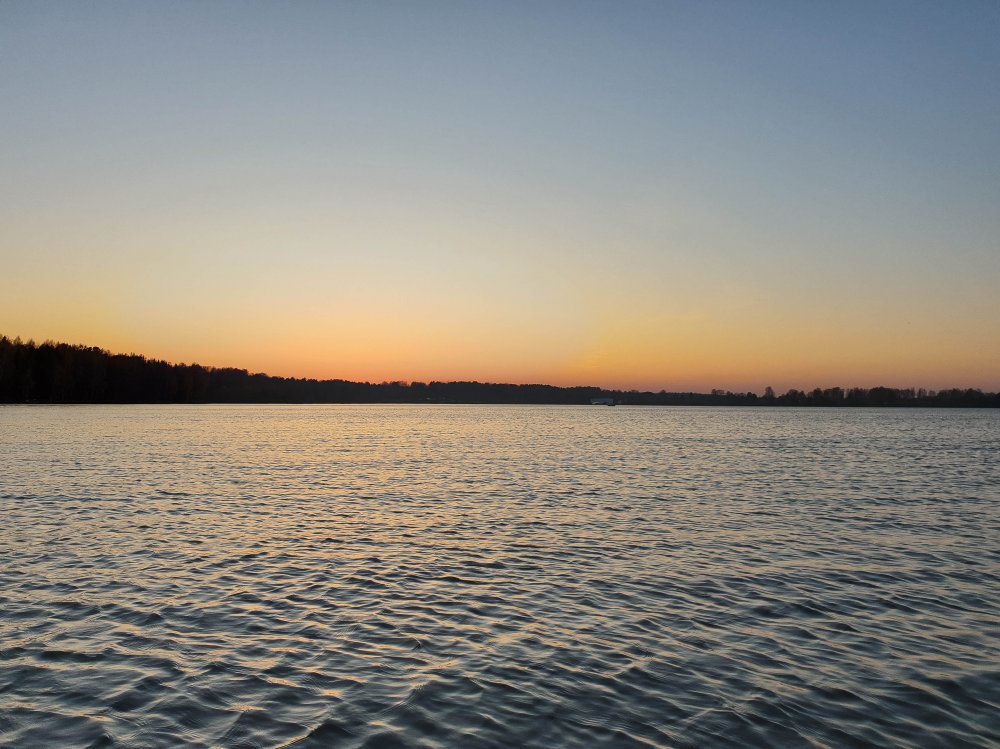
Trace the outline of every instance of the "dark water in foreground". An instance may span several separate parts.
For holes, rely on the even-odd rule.
[[[1,407],[0,415],[0,745],[15,747],[519,747],[707,747],[1000,747],[1000,412],[983,411],[374,406],[166,407]]]

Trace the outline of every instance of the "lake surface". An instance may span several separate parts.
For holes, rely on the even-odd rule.
[[[922,747],[1000,747],[1000,413],[992,411],[425,406],[0,406],[0,745],[14,747]]]

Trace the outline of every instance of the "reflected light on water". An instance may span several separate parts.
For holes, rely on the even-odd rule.
[[[1000,740],[998,713],[1000,482],[998,413],[982,411],[405,406],[141,407],[1,407],[0,540],[0,743],[16,746],[637,746],[973,746]]]

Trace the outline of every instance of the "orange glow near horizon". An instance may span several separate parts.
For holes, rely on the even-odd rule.
[[[531,259],[505,250],[516,238],[477,239],[468,227],[457,238],[439,229],[434,236],[456,251],[438,254],[440,265],[406,262],[394,267],[378,256],[335,261],[315,253],[304,266],[278,264],[264,245],[243,257],[218,252],[212,236],[166,238],[145,255],[105,259],[86,251],[63,259],[45,247],[67,243],[66,237],[25,235],[21,240],[34,250],[7,264],[14,272],[0,277],[0,334],[91,345],[172,361],[242,368],[274,375],[371,381],[473,380],[676,391],[806,389],[818,386],[971,387],[1000,390],[1000,348],[993,324],[1000,318],[1000,302],[988,275],[945,281],[931,274],[914,274],[891,285],[879,278],[858,280],[831,266],[815,281],[742,267],[726,274],[713,264],[676,254],[669,270],[647,274],[605,273],[602,267],[537,259],[534,275],[524,272]],[[241,247],[252,247],[251,228],[239,237]],[[462,255],[457,248],[479,243],[476,255]],[[19,281],[32,276],[46,279],[38,288]],[[365,233],[342,238],[360,244]],[[193,244],[186,255],[171,249]]]
[[[160,340],[145,340],[141,332],[120,329],[96,336],[93,324],[99,313],[81,316],[80,325],[4,330],[4,334],[100,346],[113,352],[137,353],[172,362],[234,367],[280,376],[379,382],[390,380],[417,381],[458,380],[600,386],[604,388],[706,392],[714,388],[760,392],[765,387],[811,389],[816,386],[973,387],[997,391],[1000,360],[996,350],[969,340],[947,338],[928,353],[924,346],[928,332],[862,338],[850,329],[829,333],[816,342],[809,325],[782,328],[780,336],[747,335],[735,321],[693,320],[607,320],[565,338],[553,333],[549,339],[520,335],[517,326],[508,330],[479,324],[472,331],[457,324],[438,330],[423,327],[420,319],[401,326],[372,314],[361,323],[308,329],[290,323],[286,335],[277,322],[234,327],[226,331],[189,321],[176,329],[163,328]]]
[[[144,261],[93,267],[93,255],[46,263],[41,242],[35,256],[47,270],[22,259],[19,271],[0,278],[0,334],[91,345],[172,361],[242,368],[274,375],[371,381],[475,380],[673,391],[808,389],[818,386],[972,387],[1000,390],[1000,345],[994,329],[1000,306],[988,276],[946,284],[935,278],[910,278],[911,288],[887,288],[882,281],[849,281],[831,269],[819,282],[806,283],[772,273],[729,277],[681,257],[676,274],[619,275],[570,266],[564,272],[550,266],[535,276],[523,275],[520,264],[496,264],[504,247],[487,244],[474,259],[453,255],[441,269],[409,266],[394,268],[356,258],[349,264],[312,260],[313,272],[277,266],[263,254],[240,263],[228,256],[171,256],[168,245]],[[16,280],[33,275],[46,278],[43,292]]]

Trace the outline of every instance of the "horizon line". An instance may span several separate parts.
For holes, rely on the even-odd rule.
[[[196,367],[208,371],[222,371],[229,370],[242,372],[252,377],[258,376],[273,379],[322,383],[335,382],[373,386],[391,385],[409,387],[414,385],[447,384],[469,384],[518,387],[541,387],[565,390],[594,389],[609,393],[667,395],[734,396],[745,397],[751,395],[760,398],[774,397],[797,394],[802,395],[840,391],[846,394],[851,391],[889,390],[918,393],[931,397],[941,392],[971,391],[993,396],[997,393],[973,387],[926,388],[913,386],[898,387],[881,384],[869,387],[839,385],[823,388],[817,386],[811,389],[789,388],[783,393],[779,393],[769,386],[761,393],[751,390],[736,391],[713,387],[706,392],[659,389],[651,390],[612,388],[591,384],[557,385],[541,382],[505,382],[470,379],[444,380],[432,379],[424,380],[386,379],[380,381],[366,380],[353,380],[337,377],[312,377],[276,375],[261,371],[255,372],[243,367],[229,365],[223,366],[204,364],[197,362],[174,362],[149,356],[135,351],[127,352],[115,352],[100,346],[45,339],[39,344],[32,338],[11,337],[6,334],[0,334],[0,343],[6,342],[38,348],[46,346],[96,351],[111,357],[136,357],[145,361],[175,367]]]

